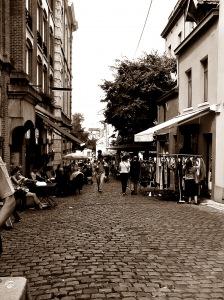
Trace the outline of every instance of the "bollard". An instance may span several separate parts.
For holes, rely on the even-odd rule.
[[[28,292],[27,279],[24,277],[0,277],[0,299],[3,300],[31,300],[31,298]]]

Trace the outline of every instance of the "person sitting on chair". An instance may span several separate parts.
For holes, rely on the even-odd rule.
[[[79,195],[81,191],[84,183],[84,174],[82,173],[77,165],[74,165],[72,169],[72,172],[70,176],[70,184],[71,192],[77,193],[76,192],[77,188],[79,192]]]
[[[0,193],[0,198],[3,204],[2,208],[0,210],[0,233],[2,227],[5,223],[12,213],[15,207],[14,189],[9,177],[8,172],[4,163],[1,157],[0,158],[0,182],[1,186]],[[2,247],[1,234],[0,237],[0,256],[2,253]]]
[[[45,181],[45,180],[41,175],[37,168],[33,168],[33,169],[30,174],[30,175],[32,179],[32,180],[37,181]]]
[[[16,166],[12,171],[11,176],[11,180],[15,190],[15,198],[21,198],[23,201],[23,208],[26,208],[27,204],[27,198],[32,199],[32,204],[36,207],[40,209],[43,209],[47,207],[47,205],[41,202],[35,193],[30,192],[28,188],[26,186],[26,181],[30,180],[21,174],[21,168],[18,166]]]

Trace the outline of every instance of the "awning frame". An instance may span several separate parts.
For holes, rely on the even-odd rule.
[[[56,133],[62,136],[63,136],[72,142],[80,145],[84,144],[83,142],[71,134],[66,130],[62,128],[57,124],[52,121],[46,116],[43,114],[39,112],[36,112],[37,115],[42,119],[45,124],[49,125],[52,129],[56,131]]]
[[[203,108],[183,114],[177,116],[171,119],[157,125],[141,132],[137,134],[135,134],[134,138],[135,142],[152,142],[154,139],[154,135],[159,132],[163,130],[168,128],[169,129],[173,127],[179,126],[189,122],[189,121],[202,117],[207,114],[211,112],[217,112],[217,106],[211,105],[212,106],[207,106]]]

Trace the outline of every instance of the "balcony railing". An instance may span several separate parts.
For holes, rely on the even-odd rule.
[[[32,18],[30,13],[26,8],[26,23],[32,32]]]

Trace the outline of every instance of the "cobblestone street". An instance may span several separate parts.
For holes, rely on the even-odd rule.
[[[141,299],[186,299],[224,299],[224,212],[220,212],[209,207],[175,203],[171,201],[163,201],[142,195],[122,197],[120,183],[113,181],[105,184],[103,194],[98,194],[95,184],[84,187],[82,194],[73,197],[57,199],[58,206],[54,209],[41,211],[29,210],[21,214],[22,222],[15,225],[12,231],[2,231],[4,252],[0,262],[0,276],[25,276],[28,280],[30,292],[34,299],[124,299],[128,300]]]

